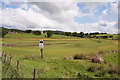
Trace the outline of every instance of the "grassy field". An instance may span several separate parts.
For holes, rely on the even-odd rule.
[[[0,79],[2,79],[2,40],[0,38]]]
[[[2,66],[1,57],[0,60],[0,79],[2,79]]]
[[[104,63],[100,64],[101,63],[92,63],[91,60],[73,60],[73,57],[77,54],[90,54],[92,55],[97,53],[100,51],[114,51],[112,50],[118,51],[118,42],[117,40],[97,39],[77,38],[58,35],[53,35],[51,38],[43,37],[47,34],[43,34],[40,36],[36,36],[31,34],[19,33],[17,34],[7,34],[3,40],[2,42],[3,46],[2,50],[6,52],[8,55],[13,57],[13,66],[9,68],[9,63],[3,64],[3,69],[2,67],[3,75],[2,73],[3,78],[18,77],[17,74],[16,70],[15,72],[17,59],[18,60],[20,60],[20,75],[19,77],[29,78],[33,78],[33,72],[34,68],[37,68],[38,70],[38,78],[83,78],[88,78],[105,77],[103,78],[110,77],[118,77],[117,74],[116,67],[118,66],[118,53],[114,53],[106,54],[103,55]],[[43,38],[45,47],[44,48],[44,60],[40,59],[40,50],[38,45],[41,38],[42,40]],[[116,71],[115,73],[109,73],[113,70]],[[64,58],[68,58],[69,59],[64,59]],[[100,41],[101,43],[98,42]],[[96,69],[99,68],[101,69]]]

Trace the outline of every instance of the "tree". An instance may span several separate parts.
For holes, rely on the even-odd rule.
[[[31,30],[25,30],[25,33],[31,33],[33,31]]]
[[[84,33],[82,32],[80,32],[80,37],[84,38],[82,37],[84,37]]]
[[[38,31],[33,31],[33,34],[36,35],[41,35],[41,31],[37,30]]]
[[[77,37],[77,33],[75,32],[74,32],[73,31],[72,36],[76,37],[75,36]]]
[[[47,31],[47,37],[51,37],[52,35],[52,31]]]
[[[8,32],[5,28],[0,28],[0,37],[4,38],[5,36]]]
[[[70,36],[71,34],[71,32],[65,32],[66,37],[67,36]]]
[[[110,37],[109,35],[109,38],[113,38],[112,34]]]

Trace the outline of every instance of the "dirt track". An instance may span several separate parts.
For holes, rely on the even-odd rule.
[[[38,44],[32,45],[22,45],[10,44],[3,44],[5,43],[1,44],[4,46],[11,47],[29,47],[36,46],[40,46]],[[48,45],[54,45],[67,44],[71,44],[69,43],[56,43],[52,44],[44,44],[45,46]]]

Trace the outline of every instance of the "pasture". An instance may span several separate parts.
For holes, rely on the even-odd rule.
[[[31,34],[19,33],[17,34],[7,34],[3,40],[2,43],[2,51],[3,51],[9,55],[8,58],[8,60],[11,55],[13,58],[13,65],[11,71],[8,71],[9,64],[6,63],[5,65],[3,62],[3,70],[2,68],[3,73],[3,75],[2,73],[3,78],[10,78],[11,76],[16,77],[17,77],[15,70],[17,66],[17,60],[20,60],[20,72],[21,76],[19,77],[29,78],[33,78],[33,72],[34,68],[37,68],[38,70],[38,78],[93,78],[100,77],[104,78],[108,77],[118,77],[117,72],[115,73],[109,73],[110,70],[111,72],[111,66],[113,66],[117,69],[116,67],[118,66],[118,53],[103,54],[102,56],[104,60],[104,63],[92,63],[91,60],[75,60],[73,59],[76,54],[88,54],[95,55],[100,51],[106,52],[107,51],[118,51],[118,42],[117,40],[99,39],[78,38],[76,37],[69,37],[61,35],[54,35],[50,38],[43,37],[46,35],[44,34],[43,34],[40,36],[36,36]],[[43,49],[44,60],[40,59],[40,49],[38,45],[39,45],[39,40],[44,40],[44,51]],[[101,69],[95,70],[96,66]],[[92,66],[93,72],[90,70]]]

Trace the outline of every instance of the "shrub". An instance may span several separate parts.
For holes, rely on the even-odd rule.
[[[85,74],[81,73],[78,73],[78,77],[81,78],[89,78],[89,76],[84,73]]]
[[[113,36],[109,36],[109,38],[113,38]]]
[[[74,57],[74,59],[87,59],[91,60],[95,55],[94,53],[89,54],[83,53],[79,54],[76,54]]]
[[[47,31],[47,37],[51,37],[52,35],[52,31]]]
[[[38,31],[33,31],[33,34],[36,35],[41,35],[41,31],[36,30]]]
[[[90,66],[88,70],[89,72],[93,72],[97,71],[97,70],[96,66],[92,65],[93,66]]]
[[[72,35],[73,37],[77,37],[77,32],[73,32]]]
[[[31,33],[33,31],[31,30],[25,30],[25,33]]]
[[[95,57],[91,59],[93,63],[103,63],[103,61],[102,57]]]
[[[89,72],[101,72],[102,75],[105,75],[108,71],[108,67],[104,65],[94,64],[95,65],[91,65],[88,69]]]
[[[74,59],[86,59],[88,57],[86,55],[82,53],[83,54],[76,54],[74,57]]]
[[[70,36],[71,34],[71,32],[65,32],[66,37],[67,36]]]
[[[8,32],[5,28],[0,28],[0,37],[4,38],[5,36]]]
[[[111,74],[116,74],[114,73],[119,74],[118,68],[119,69],[117,66],[110,64],[109,63],[109,67],[108,70],[109,68],[108,73]]]

